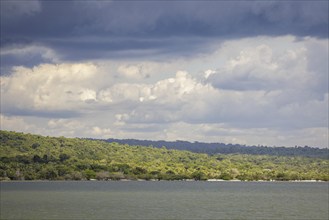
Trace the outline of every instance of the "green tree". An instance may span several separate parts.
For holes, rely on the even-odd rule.
[[[96,178],[96,172],[92,170],[88,169],[86,170],[84,170],[84,176],[85,176],[87,180],[94,179]]]
[[[53,180],[57,179],[58,175],[57,170],[50,166],[46,166],[48,167],[44,167],[41,171],[39,175],[40,179],[44,179]]]
[[[202,172],[200,171],[196,171],[198,172],[194,172],[191,177],[196,180],[207,180],[207,176]]]
[[[70,157],[70,156],[64,153],[61,153],[59,156],[60,163],[61,162],[63,162],[69,159]]]

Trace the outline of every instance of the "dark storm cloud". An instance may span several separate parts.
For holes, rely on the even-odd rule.
[[[37,43],[54,49],[66,60],[122,56],[126,56],[130,53],[122,53],[122,51],[154,51],[137,54],[147,56],[153,53],[178,54],[182,51],[186,53],[203,49],[213,40],[263,35],[273,36],[290,34],[297,36],[313,36],[321,38],[328,38],[328,1],[155,1],[57,1],[33,1],[26,3],[19,1],[14,4],[9,1],[1,1],[1,48],[5,48]]]

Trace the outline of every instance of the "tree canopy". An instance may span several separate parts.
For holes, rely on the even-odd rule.
[[[135,179],[174,180],[193,179],[197,180],[218,179],[230,180],[234,179],[245,180],[320,180],[329,181],[329,160],[321,158],[312,158],[296,156],[251,155],[245,154],[216,154],[212,155],[172,149],[140,146],[106,142],[75,138],[50,137],[6,131],[0,131],[0,180],[86,180],[91,179],[106,180]]]
[[[147,140],[125,139],[107,139],[103,140],[110,143],[114,142],[122,144],[135,145],[150,146],[160,148],[164,146],[168,149],[186,150],[198,153],[205,153],[210,155],[219,154],[241,154],[262,155],[285,156],[294,156],[313,157],[329,159],[329,148],[324,148],[320,149],[320,148],[305,146],[286,147],[282,146],[280,147],[256,146],[249,146],[237,144],[213,143],[192,142],[184,141],[157,141]]]

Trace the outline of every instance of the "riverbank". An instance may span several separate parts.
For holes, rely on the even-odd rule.
[[[217,179],[197,180],[193,179],[170,180],[149,179],[114,179],[102,180],[92,179],[86,180],[88,179],[74,180],[12,180],[8,178],[9,179],[0,179],[0,182],[82,182],[86,181],[87,182],[91,181],[100,182],[108,182],[106,181],[113,182],[144,182],[142,181],[149,182],[160,182],[158,181],[165,182],[216,182],[301,182],[308,183],[325,182],[329,182],[329,181],[317,180],[243,180],[235,179],[231,180]]]

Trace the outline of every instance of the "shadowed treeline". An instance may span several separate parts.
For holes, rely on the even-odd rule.
[[[284,156],[295,156],[312,157],[329,159],[329,148],[323,148],[323,149],[305,146],[303,147],[298,146],[294,147],[279,147],[257,146],[249,146],[237,144],[211,143],[180,141],[171,142],[167,141],[135,140],[137,139],[108,139],[104,140],[111,143],[114,142],[122,144],[134,145],[147,146],[152,146],[158,148],[160,148],[164,146],[168,149],[186,150],[198,153],[205,153],[210,155],[219,154],[242,154],[261,155]]]
[[[126,144],[114,143],[76,138],[50,137],[6,131],[0,131],[0,180],[89,180],[93,179],[104,180],[136,180],[140,179],[149,180],[204,180],[211,179],[252,181],[257,180],[276,180],[280,181],[295,180],[329,180],[329,159],[294,156],[281,156],[238,154],[216,154],[212,155],[180,150],[139,146],[131,146]]]

